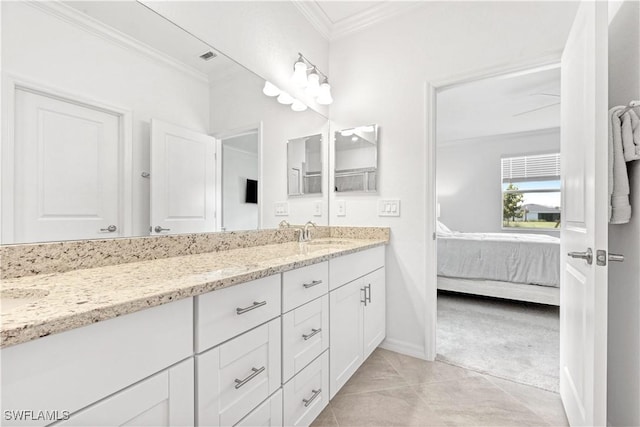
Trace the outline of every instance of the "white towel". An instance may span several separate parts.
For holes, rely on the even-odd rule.
[[[632,161],[640,159],[640,119],[633,109],[630,109],[621,116],[622,141],[625,161]]]
[[[609,177],[609,196],[610,200],[609,213],[609,222],[612,224],[621,224],[629,222],[631,215],[631,207],[629,201],[629,183],[626,165],[624,157],[622,139],[622,126],[620,118],[620,113],[627,107],[623,106],[618,106],[609,110],[609,145],[608,149]]]

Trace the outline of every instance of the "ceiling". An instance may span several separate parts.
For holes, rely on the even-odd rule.
[[[292,0],[294,4],[321,35],[329,40],[335,39],[373,25],[401,13],[423,5],[422,1],[395,1],[391,0],[381,1],[346,1],[324,0]]]
[[[558,127],[560,126],[560,66],[552,66],[481,80],[443,90],[437,94],[437,140],[439,144],[455,141],[467,140],[489,136],[527,132]]]

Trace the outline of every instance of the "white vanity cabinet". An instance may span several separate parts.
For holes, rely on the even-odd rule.
[[[67,420],[54,425],[61,426],[166,426],[194,426],[194,361],[192,357],[168,369],[156,374],[117,393],[73,415]]]
[[[332,260],[330,266],[331,277],[330,308],[330,393],[331,399],[349,379],[363,362],[384,339],[386,326],[385,313],[386,296],[385,287],[384,247],[379,247]]]
[[[130,415],[148,417],[140,420],[150,420],[151,424],[163,425],[163,420],[173,425],[172,418],[188,424],[193,418],[193,371],[191,367],[191,380],[186,379],[190,364],[174,365],[193,356],[193,300],[188,298],[46,337],[1,350],[2,376],[1,380],[3,425],[48,425],[53,421],[49,416],[34,414],[24,417],[24,411],[50,411],[50,415],[57,411],[61,420],[66,410],[70,415],[69,424],[120,425]],[[158,413],[149,413],[154,402],[170,410],[167,418],[154,418]],[[95,422],[87,423],[82,420],[93,419],[95,413]],[[23,411],[22,420],[17,420],[19,411]],[[171,378],[181,378],[170,385]],[[185,413],[190,413],[192,418],[185,418]],[[147,395],[152,389],[154,394]]]

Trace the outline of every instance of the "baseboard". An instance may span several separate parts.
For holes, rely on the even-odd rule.
[[[425,360],[425,349],[421,346],[411,343],[404,341],[394,339],[390,338],[386,338],[380,345],[381,348],[399,353],[413,357]]]

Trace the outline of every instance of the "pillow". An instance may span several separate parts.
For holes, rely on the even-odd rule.
[[[437,222],[436,229],[437,233],[442,234],[452,234],[452,232],[448,227],[438,220]]]

